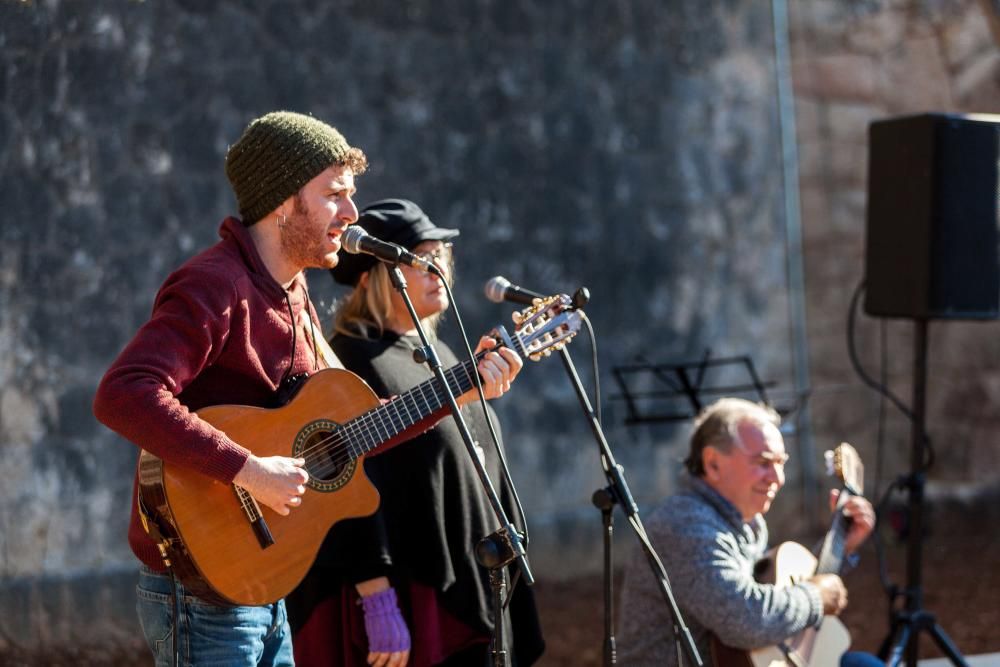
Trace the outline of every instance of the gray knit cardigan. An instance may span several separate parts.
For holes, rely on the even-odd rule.
[[[725,644],[740,648],[757,648],[776,644],[806,627],[817,624],[822,619],[822,602],[817,586],[805,582],[780,589],[754,581],[754,564],[766,553],[768,534],[765,520],[759,515],[745,523],[735,507],[699,478],[685,474],[683,491],[666,499],[644,519],[646,531],[667,572],[676,601],[705,664],[710,665],[710,632],[714,632]],[[677,648],[674,641],[670,613],[642,550],[636,548],[627,566],[619,611],[620,625],[617,640],[619,663],[628,667],[649,665],[673,667],[678,665]]]

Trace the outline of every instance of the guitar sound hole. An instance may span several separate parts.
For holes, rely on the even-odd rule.
[[[312,476],[326,483],[339,477],[348,461],[341,448],[328,446],[332,435],[331,431],[317,431],[306,438],[304,444],[307,460],[307,470]]]
[[[307,486],[321,492],[335,491],[344,485],[351,478],[355,465],[355,458],[351,453],[348,443],[338,434],[339,425],[329,420],[319,420],[309,424],[300,431],[293,446],[294,455],[306,459],[305,467],[310,476]]]

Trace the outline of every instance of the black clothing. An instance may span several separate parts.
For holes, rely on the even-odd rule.
[[[408,442],[365,461],[365,470],[381,494],[380,508],[373,516],[339,522],[331,531],[309,575],[288,603],[294,629],[305,621],[311,605],[307,598],[322,596],[322,590],[386,575],[397,590],[411,579],[435,589],[444,608],[475,631],[489,637],[493,626],[492,596],[487,571],[474,560],[475,543],[499,527],[455,421],[448,415],[430,430]],[[412,353],[420,344],[418,338],[388,333],[376,340],[336,335],[330,344],[346,368],[361,376],[378,396],[398,395],[433,376],[426,365],[413,362]],[[520,581],[516,586],[511,608],[516,664],[529,666],[541,653],[543,646],[532,591]],[[502,472],[480,403],[466,404],[461,410],[474,440],[482,446],[485,467],[510,519],[519,530],[524,526]],[[446,370],[458,362],[451,350],[439,340],[433,344]],[[499,424],[491,408],[487,407],[499,435]]]

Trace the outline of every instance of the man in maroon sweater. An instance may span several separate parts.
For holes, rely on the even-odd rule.
[[[171,464],[188,466],[223,483],[237,485],[282,516],[300,506],[308,478],[303,459],[280,456],[258,457],[193,413],[207,405],[230,404],[275,407],[279,394],[297,376],[340,364],[325,342],[315,310],[309,301],[304,269],[335,267],[342,232],[358,218],[354,179],[368,167],[365,155],[332,127],[307,115],[276,111],[253,121],[226,155],[226,172],[239,205],[240,219],[228,217],[219,229],[222,240],[189,260],[167,278],[156,297],[151,318],[137,332],[102,379],[95,398],[94,411],[99,420],[135,444]],[[184,664],[291,665],[293,660],[283,601],[260,607],[219,607],[190,596],[169,574],[152,538],[142,528],[134,493],[128,543],[141,562],[137,607],[145,636],[158,665],[169,665],[176,650]],[[503,395],[521,367],[521,360],[508,349],[490,352],[479,365],[487,397]],[[386,623],[381,640],[391,647],[394,599],[370,599],[374,624]],[[177,619],[173,618],[173,595],[179,604]]]

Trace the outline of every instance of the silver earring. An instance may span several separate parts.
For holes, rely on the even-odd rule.
[[[277,226],[282,229],[286,226],[287,222],[287,216],[283,215],[281,215],[281,220],[277,222]]]

